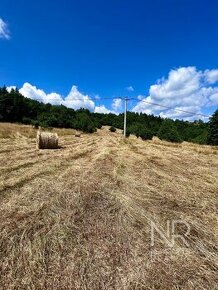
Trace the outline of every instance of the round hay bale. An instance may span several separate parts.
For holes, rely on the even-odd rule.
[[[77,132],[76,134],[75,132],[75,137],[81,137],[81,134]]]
[[[37,148],[40,149],[58,149],[58,135],[56,133],[44,132],[38,131],[37,134]]]

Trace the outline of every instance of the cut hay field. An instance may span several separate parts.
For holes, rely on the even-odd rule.
[[[218,149],[207,146],[201,146],[187,143],[175,144],[158,141],[144,141],[131,137],[125,142],[120,133],[110,133],[106,127],[91,135],[82,134],[80,138],[74,136],[73,130],[52,130],[58,133],[61,148],[57,150],[37,150],[35,143],[36,130],[32,127],[0,123],[0,289],[9,290],[14,289],[38,289],[123,290],[157,290],[213,290],[218,289]],[[170,234],[167,241],[163,237],[163,230],[167,228],[168,221]],[[171,226],[174,222],[175,228],[174,233]],[[157,231],[162,227],[162,235]]]

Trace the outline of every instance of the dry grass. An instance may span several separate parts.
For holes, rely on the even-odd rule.
[[[35,138],[38,130],[29,125],[25,125],[6,123],[0,123],[0,138],[10,138],[14,139],[21,138]],[[47,129],[47,128],[44,130],[48,131],[52,131],[50,132],[56,133],[60,136],[64,136],[71,135],[76,133],[76,130],[70,129],[63,129],[57,128],[51,129],[53,128]]]
[[[218,267],[218,218],[217,214],[218,168],[217,148],[188,144],[175,145],[167,142],[146,142],[133,138],[124,141],[119,133],[110,134],[106,128],[92,135],[82,135],[80,139],[72,135],[60,137],[61,150],[52,151],[39,151],[35,149],[35,141],[24,134],[24,127],[20,126],[20,134],[26,138],[0,139],[0,164],[1,168],[0,187],[0,262],[0,289],[73,289],[108,290],[112,289],[127,290],[137,289],[186,290],[216,290],[218,283],[217,273]],[[186,247],[179,238],[172,249],[163,243],[161,237],[156,235],[155,244],[151,247],[151,220],[166,228],[166,221],[185,220],[190,226],[190,234],[186,237],[190,247]],[[187,230],[181,225],[176,231],[182,234]],[[4,125],[0,124],[1,132]]]

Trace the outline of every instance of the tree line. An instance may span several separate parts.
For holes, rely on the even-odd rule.
[[[0,122],[14,122],[33,125],[37,128],[38,126],[45,127],[71,128],[83,131],[83,132],[92,133],[98,129],[105,125],[120,129],[123,129],[123,122],[124,114],[115,115],[111,113],[107,114],[97,113],[93,113],[86,109],[75,110],[61,105],[56,105],[46,104],[25,97],[16,89],[12,89],[9,93],[5,87],[0,88],[0,89]],[[127,112],[127,136],[133,134],[145,140],[152,139],[153,136],[157,136],[161,139],[173,142],[179,142],[184,141],[205,144],[218,145],[218,111],[217,109],[210,121],[206,123],[200,120],[192,122],[178,120],[164,119],[158,116],[150,115],[143,113]]]

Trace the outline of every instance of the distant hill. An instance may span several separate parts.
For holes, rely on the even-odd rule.
[[[57,105],[46,104],[27,98],[20,94],[17,89],[8,92],[5,86],[0,89],[0,122],[13,122],[26,124],[30,124],[36,127],[40,126],[45,127],[70,128],[81,130],[84,132],[92,133],[96,131],[96,129],[106,125],[115,127],[121,129],[123,128],[123,114],[116,115],[111,113],[107,114],[99,113],[93,113],[86,109],[73,110],[62,105],[56,106]],[[163,118],[152,115],[141,113],[127,112],[127,135],[133,134],[144,139],[150,139],[158,134],[168,141],[173,141],[177,142],[184,141],[192,142],[202,144],[207,144],[209,125],[200,120],[192,122],[184,121],[180,120],[170,121],[171,132],[164,135],[160,135],[160,132],[165,132],[161,127],[164,121]],[[169,140],[167,136],[172,136],[173,133],[176,137]],[[166,124],[164,128],[168,128]]]

